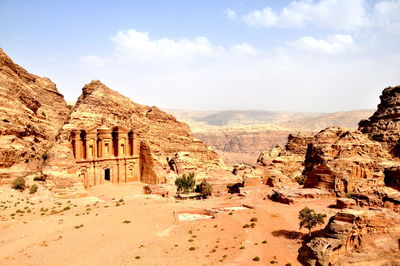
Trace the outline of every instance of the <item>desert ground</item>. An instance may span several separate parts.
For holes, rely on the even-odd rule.
[[[18,192],[6,186],[0,187],[0,265],[265,265],[269,264],[286,265],[300,265],[296,258],[306,229],[299,230],[297,214],[306,205],[331,217],[336,211],[327,207],[334,203],[334,199],[313,200],[287,205],[274,202],[264,197],[270,188],[266,188],[252,196],[242,197],[235,195],[229,195],[222,197],[214,197],[204,200],[179,200],[153,195],[142,195],[143,183],[107,184],[91,188],[88,197],[69,199],[56,198],[49,192],[40,191],[32,196],[26,192]],[[228,210],[216,214],[214,219],[188,221],[179,221],[178,214],[182,212],[227,207],[244,206],[252,208],[241,210]],[[259,257],[260,261],[254,261],[254,257]],[[249,228],[243,228],[248,223]]]

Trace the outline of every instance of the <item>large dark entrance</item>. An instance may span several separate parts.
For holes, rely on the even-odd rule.
[[[110,169],[105,169],[104,175],[104,179],[107,181],[110,181]]]

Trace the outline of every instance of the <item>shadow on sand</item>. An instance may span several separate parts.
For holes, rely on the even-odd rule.
[[[276,237],[283,237],[289,239],[303,239],[303,238],[305,235],[306,234],[296,231],[282,230],[272,231],[272,235]]]

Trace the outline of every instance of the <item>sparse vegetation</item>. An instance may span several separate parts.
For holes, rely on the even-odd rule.
[[[324,222],[324,218],[327,216],[324,214],[316,213],[315,210],[311,209],[307,207],[305,207],[299,212],[300,228],[300,229],[304,227],[308,229],[309,231],[309,236],[311,236],[311,232],[312,228],[313,228],[319,224],[323,224]]]
[[[132,222],[129,220],[124,220],[123,223],[128,224]]]
[[[25,179],[22,177],[17,177],[12,183],[12,188],[16,190],[22,191],[24,190],[26,186],[25,183]]]
[[[44,152],[42,155],[43,162],[44,161],[46,161],[48,157],[47,152]]]
[[[257,256],[253,258],[253,261],[260,261],[260,257]]]
[[[212,195],[213,190],[213,186],[205,180],[204,179],[201,183],[196,186],[196,192],[200,193],[203,198],[206,198]]]
[[[180,177],[175,180],[175,184],[177,187],[178,192],[184,193],[185,194],[189,193],[193,191],[195,187],[195,173],[193,172],[191,172],[187,174],[183,174],[182,177]]]
[[[300,185],[304,185],[306,181],[307,177],[303,175],[300,175],[294,178],[294,180]]]
[[[195,247],[190,247],[189,249],[190,251],[194,251],[195,249]]]
[[[43,176],[35,176],[33,179],[33,181],[43,181],[43,182],[47,179]]]
[[[254,217],[249,220],[252,222],[257,222],[258,220],[258,218]]]
[[[29,193],[32,194],[36,193],[38,190],[38,186],[35,184],[33,184],[30,188],[30,189]]]

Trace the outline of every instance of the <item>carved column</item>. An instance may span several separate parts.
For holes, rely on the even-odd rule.
[[[113,149],[112,134],[112,130],[108,128],[104,127],[100,127],[102,128],[98,128],[98,130],[101,148],[101,157],[104,158],[113,158]]]
[[[134,134],[133,141],[133,156],[139,156],[140,154],[140,139],[139,141],[138,136],[135,132]]]
[[[97,132],[96,130],[92,130],[88,132],[87,133],[85,138],[86,140],[86,159],[88,160],[92,160],[96,158],[97,158]]]
[[[82,157],[82,142],[80,138],[80,131],[78,130],[72,130],[71,133],[73,143],[74,155],[76,160],[80,160]]]

